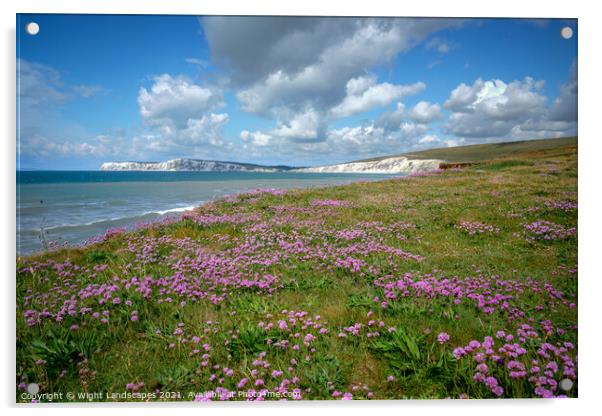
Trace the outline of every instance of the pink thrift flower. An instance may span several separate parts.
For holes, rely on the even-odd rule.
[[[454,349],[453,354],[456,359],[459,359],[466,355],[466,351],[465,349],[461,347],[458,347]]]
[[[440,344],[443,344],[450,340],[450,336],[449,334],[445,332],[441,332],[440,334],[439,332],[437,339]]]

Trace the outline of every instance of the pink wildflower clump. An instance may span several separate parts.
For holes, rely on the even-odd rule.
[[[312,207],[313,206],[322,207],[349,207],[350,205],[348,201],[338,200],[320,200],[316,199],[311,202]]]
[[[455,227],[464,231],[469,235],[484,234],[484,233],[495,234],[499,234],[500,230],[499,228],[479,222],[462,221]]]
[[[545,201],[544,204],[548,209],[555,209],[563,211],[568,211],[577,210],[578,206],[577,202],[570,201],[566,200],[554,200],[550,201]]]
[[[221,215],[196,213],[192,212],[183,214],[181,217],[182,220],[190,220],[202,226],[211,226],[217,224],[230,224],[235,225],[257,220],[257,216],[253,214],[234,214],[230,215],[226,214]]]
[[[537,239],[545,240],[549,241],[565,239],[570,237],[576,234],[576,228],[572,227],[568,228],[558,224],[549,221],[545,221],[537,221],[530,223],[524,224],[524,228],[529,234]]]
[[[137,392],[146,384],[143,382],[139,382],[137,383],[128,383],[126,386],[126,390],[128,390],[133,392]]]
[[[135,310],[131,312],[130,320],[133,322],[139,321],[138,320],[138,312],[139,311]]]
[[[459,278],[457,277],[449,278],[427,274],[413,273],[409,272],[400,276],[388,275],[377,278],[373,281],[374,286],[382,290],[388,302],[401,302],[408,298],[432,300],[437,298],[448,299],[454,304],[469,303],[484,313],[489,315],[498,312],[506,312],[513,311],[520,303],[516,299],[525,292],[536,294],[542,298],[550,308],[559,305],[572,309],[574,305],[566,295],[549,284],[543,284],[532,279],[519,280],[503,279],[499,276],[483,276]]]
[[[500,380],[510,380],[505,382],[516,384],[521,383],[530,387],[536,396],[547,398],[565,396],[559,389],[559,384],[562,379],[576,380],[575,361],[571,353],[574,347],[572,343],[560,343],[554,344],[544,341],[546,336],[529,324],[519,324],[516,335],[508,334],[503,331],[498,331],[496,337],[500,342],[496,347],[496,342],[493,337],[486,336],[482,342],[474,340],[464,347],[457,347],[454,351],[455,360],[464,360],[471,356],[471,361],[476,363],[475,371],[473,377],[474,381],[486,385],[494,396],[501,397],[504,391]],[[558,360],[562,363],[562,367],[558,364]]]
[[[259,189],[254,189],[241,194],[239,195],[244,196],[261,196],[266,195],[279,196],[286,195],[287,191],[282,189],[268,188],[257,188]]]
[[[450,336],[449,334],[445,332],[440,332],[437,337],[437,341],[441,344],[444,344],[450,340]]]

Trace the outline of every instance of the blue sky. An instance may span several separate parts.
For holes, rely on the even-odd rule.
[[[138,160],[164,160],[185,157],[272,164],[317,165],[439,147],[478,143],[576,135],[577,61],[577,22],[573,20],[284,18],[102,15],[25,15],[17,16],[18,102],[18,169],[97,169],[103,161]],[[25,32],[27,22],[37,21],[41,31],[33,37]],[[575,36],[567,40],[559,35],[564,26],[572,27]]]

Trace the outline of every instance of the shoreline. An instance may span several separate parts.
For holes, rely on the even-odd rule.
[[[384,174],[342,173],[332,172],[333,175],[347,175],[359,178],[341,183],[337,183],[300,186],[289,188],[253,188],[239,191],[234,193],[217,196],[210,200],[204,201],[198,204],[179,207],[168,208],[164,210],[155,210],[127,216],[97,219],[82,224],[59,224],[44,228],[45,232],[57,230],[82,228],[104,223],[117,222],[129,220],[127,224],[116,228],[126,228],[126,232],[134,232],[144,225],[153,226],[175,218],[179,219],[186,213],[200,208],[207,204],[215,203],[221,200],[265,189],[272,190],[282,190],[287,192],[306,189],[321,189],[340,186],[346,186],[361,182],[377,182],[406,177],[416,175],[394,174]],[[115,227],[109,226],[101,231],[88,237],[77,243],[71,242],[67,245],[50,242],[56,247],[46,250],[42,248],[36,251],[19,254],[17,249],[17,258],[22,257],[37,256],[57,250],[73,248],[82,248],[87,247],[87,241],[98,239]],[[41,230],[36,230],[23,231],[38,235]],[[143,217],[155,215],[152,220],[142,220]],[[319,171],[311,174],[323,175]],[[236,172],[243,174],[251,172]],[[376,177],[371,179],[372,174]]]

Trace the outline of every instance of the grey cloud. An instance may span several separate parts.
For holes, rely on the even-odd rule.
[[[309,105],[318,110],[324,110],[338,104],[345,96],[347,81],[362,76],[372,66],[385,63],[398,54],[411,48],[431,33],[446,28],[457,26],[462,22],[452,19],[348,18],[282,17],[204,17],[202,22],[215,63],[224,65],[230,70],[233,83],[239,89],[237,97],[246,111],[273,117],[273,108],[284,107],[298,110]]]
[[[577,64],[575,60],[571,68],[568,81],[561,87],[560,94],[554,101],[550,113],[550,120],[556,121],[573,122],[577,122],[578,104],[578,91],[577,68]]]
[[[375,125],[378,127],[383,127],[387,131],[393,131],[399,129],[402,122],[407,117],[404,103],[398,102],[395,110],[381,113],[375,121]]]
[[[221,65],[230,70],[233,81],[238,85],[250,84],[264,78],[267,74],[281,70],[288,73],[295,73],[312,63],[317,61],[323,50],[340,41],[354,31],[358,23],[356,19],[340,18],[290,17],[271,17],[205,16],[200,19],[211,50],[212,57],[216,64]]]
[[[448,131],[458,137],[475,138],[482,138],[501,137],[510,133],[515,124],[509,121],[493,120],[480,113],[470,114],[465,114],[458,113],[450,115],[447,126]]]

